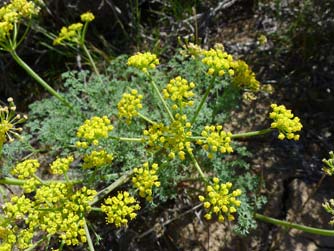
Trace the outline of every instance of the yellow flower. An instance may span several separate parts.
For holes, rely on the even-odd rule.
[[[137,68],[141,70],[146,73],[148,72],[148,70],[156,68],[156,67],[159,63],[159,60],[156,55],[149,52],[141,53],[139,52],[129,58],[128,61],[128,66],[132,66]]]
[[[71,43],[78,44],[81,42],[81,38],[83,25],[82,23],[74,23],[67,27],[62,27],[60,32],[57,38],[53,40],[53,45],[56,45],[63,44],[63,40],[64,41]]]
[[[132,220],[133,219],[138,215],[134,212],[139,210],[141,208],[140,207],[137,201],[127,192],[118,192],[118,196],[108,197],[101,206],[101,208],[102,212],[106,213],[107,217],[106,218],[107,223],[110,223],[115,224],[116,227],[120,227],[123,225],[127,225],[129,220],[128,219]]]
[[[260,89],[260,83],[256,78],[255,74],[249,67],[246,62],[245,62],[241,60],[237,60],[232,63],[232,66],[234,74],[229,75],[233,76],[232,81],[233,85],[234,85],[244,90],[254,92],[258,92]]]
[[[138,112],[142,107],[141,101],[143,97],[142,95],[138,94],[138,90],[132,89],[130,93],[123,93],[122,97],[117,106],[118,108],[119,117],[121,118],[123,117],[127,119],[127,123],[130,123],[132,118],[136,116],[138,116]]]
[[[16,166],[11,172],[11,174],[16,176],[20,179],[25,179],[34,175],[37,170],[40,166],[40,165],[37,159],[29,159],[31,160],[26,160],[16,165]]]
[[[106,116],[100,117],[95,116],[85,121],[84,124],[79,127],[77,133],[77,137],[86,140],[83,142],[78,142],[75,144],[79,147],[83,147],[84,148],[89,144],[97,145],[99,143],[98,140],[102,138],[107,138],[109,134],[109,133],[113,128],[110,121]]]
[[[139,196],[146,199],[148,201],[152,201],[153,197],[152,196],[152,190],[153,186],[159,187],[160,186],[160,182],[158,180],[158,175],[156,174],[158,169],[158,165],[159,164],[153,163],[150,169],[148,162],[145,162],[142,167],[136,168],[134,170],[134,175],[132,179],[132,182],[135,188],[139,189]]]
[[[325,165],[322,169],[327,175],[332,176],[334,173],[334,152],[332,151],[329,152],[330,158],[328,159],[323,159],[322,161]]]
[[[17,133],[22,131],[22,128],[17,128],[15,127],[16,125],[24,122],[27,120],[27,116],[15,115],[16,107],[14,103],[12,98],[8,98],[9,106],[5,106],[5,107],[0,106],[0,152],[2,147],[8,137],[9,141],[13,141],[15,139],[12,137],[20,138],[20,135]]]
[[[70,165],[73,161],[74,160],[73,156],[69,156],[65,158],[57,158],[53,163],[52,162],[50,166],[51,172],[52,174],[56,174],[60,175],[66,173],[68,170],[70,166]]]
[[[169,81],[165,89],[163,89],[163,95],[165,99],[171,99],[175,104],[173,105],[173,109],[175,110],[179,108],[180,105],[180,108],[187,106],[191,106],[195,103],[193,102],[195,101],[191,100],[194,96],[195,95],[192,91],[192,90],[195,86],[196,85],[192,82],[189,83],[187,80],[183,78],[179,76]]]
[[[230,193],[231,186],[232,188],[232,183],[229,182],[225,183],[220,183],[219,179],[216,176],[213,180],[212,185],[208,185],[206,189],[207,194],[204,196],[200,194],[199,199],[202,203],[207,212],[204,216],[207,220],[212,219],[212,214],[216,214],[221,222],[225,220],[224,214],[229,221],[234,219],[233,212],[234,214],[237,210],[236,208],[240,206],[241,202],[235,198],[241,195],[241,190],[237,189]]]
[[[212,158],[216,152],[226,153],[230,153],[233,152],[233,148],[230,145],[232,133],[223,131],[223,127],[221,125],[217,125],[217,126],[212,125],[210,126],[205,126],[205,127],[201,134],[204,139],[199,140],[198,139],[197,144],[201,145],[204,150],[208,152],[208,158]]]
[[[108,154],[105,150],[100,150],[98,151],[93,151],[89,154],[85,155],[83,159],[84,163],[82,167],[85,169],[94,167],[98,168],[104,165],[112,163],[113,157],[113,155],[112,154]]]
[[[202,60],[203,63],[208,66],[208,71],[206,72],[210,75],[215,75],[222,76],[226,73],[224,72],[232,73],[229,70],[233,61],[233,57],[223,50],[225,49],[221,46],[217,46],[214,48],[209,49],[211,50],[204,50],[203,49],[202,54],[204,57]]]
[[[95,18],[95,17],[89,10],[88,12],[81,14],[80,17],[82,22],[90,22],[94,20]]]
[[[173,159],[177,154],[180,159],[183,160],[185,159],[185,152],[192,152],[191,142],[189,138],[192,136],[191,127],[191,123],[187,121],[187,116],[177,113],[175,116],[175,120],[169,125],[165,125],[162,123],[157,123],[150,126],[148,130],[144,130],[144,135],[143,139],[148,145],[149,149],[153,151],[157,151],[163,149],[167,149],[169,158]]]
[[[281,140],[286,139],[284,138],[295,140],[299,140],[300,135],[296,133],[300,131],[301,131],[302,127],[303,127],[298,117],[294,117],[294,114],[290,111],[292,110],[287,110],[284,105],[277,106],[279,105],[276,104],[272,104],[271,107],[273,110],[273,112],[271,112],[269,117],[274,120],[271,124],[271,128],[276,128],[279,132],[278,138]]]

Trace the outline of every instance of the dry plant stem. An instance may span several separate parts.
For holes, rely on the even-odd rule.
[[[10,50],[12,51],[9,51],[14,60],[33,78],[44,88],[52,95],[62,102],[64,104],[70,108],[73,108],[71,104],[62,96],[55,90],[49,85],[35,72],[18,56],[15,50]]]
[[[216,77],[217,76],[213,76],[210,82],[209,86],[206,91],[203,97],[202,98],[202,99],[199,106],[198,107],[191,121],[191,124],[194,124],[200,111],[202,108],[210,92],[213,87]]]
[[[301,209],[300,209],[299,213],[302,213],[306,205],[313,196],[317,191],[321,185],[326,176],[325,172],[320,179],[317,184],[311,192],[307,199],[302,205]]]
[[[83,218],[84,222],[84,228],[87,239],[87,241],[89,248],[90,251],[95,251],[94,247],[89,231],[86,220],[87,219]]]
[[[168,114],[169,118],[170,116],[171,121],[174,121],[174,118],[167,104],[163,98],[158,88],[150,75],[148,75],[148,76],[150,80],[150,82],[160,101]]]
[[[260,214],[256,213],[255,215],[255,219],[263,221],[269,223],[279,226],[284,227],[289,229],[293,228],[305,232],[318,235],[325,236],[334,236],[334,230],[328,230],[319,228],[309,227],[302,225],[286,221],[280,220],[273,218]]]
[[[114,182],[107,187],[97,193],[97,194],[94,198],[94,200],[89,204],[92,205],[93,205],[109,194],[112,191],[121,185],[127,182],[130,178],[133,173],[133,170],[130,171],[123,175]]]
[[[164,227],[169,224],[176,220],[181,218],[189,213],[193,212],[194,211],[202,206],[202,203],[196,205],[190,209],[180,214],[173,218],[168,220],[160,225],[162,225],[162,227]],[[156,228],[156,225],[150,229],[146,231],[136,238],[138,240],[155,231],[157,227]]]

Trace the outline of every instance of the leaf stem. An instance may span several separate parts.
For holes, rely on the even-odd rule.
[[[280,220],[266,216],[261,214],[255,213],[255,219],[263,221],[269,223],[279,226],[281,226],[289,229],[292,228],[300,230],[304,232],[305,232],[318,235],[327,236],[334,236],[334,230],[330,230],[318,228],[310,227],[294,223],[288,222],[289,221]]]

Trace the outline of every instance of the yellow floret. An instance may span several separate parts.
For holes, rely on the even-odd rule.
[[[239,189],[230,192],[230,187],[231,189],[233,183],[229,182],[221,184],[218,178],[214,176],[213,180],[213,185],[208,185],[206,189],[206,196],[200,195],[199,198],[200,201],[203,202],[203,206],[207,212],[204,216],[208,221],[212,218],[212,214],[216,214],[219,221],[224,221],[225,217],[222,215],[226,215],[229,220],[233,220],[235,218],[232,214],[237,211],[236,207],[239,207],[241,203],[239,200],[236,200],[236,197],[241,195],[241,190]]]

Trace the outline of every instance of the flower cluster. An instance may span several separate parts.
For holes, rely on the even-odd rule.
[[[127,64],[130,66],[132,66],[139,69],[145,73],[147,73],[149,69],[154,69],[159,64],[159,60],[156,55],[149,52],[141,53],[139,52],[129,58]]]
[[[86,239],[84,227],[84,220],[83,216],[91,210],[91,206],[89,204],[93,199],[96,194],[96,190],[91,190],[83,187],[79,190],[75,191],[71,185],[59,182],[54,182],[50,184],[42,186],[36,190],[36,194],[34,197],[34,206],[40,210],[32,210],[28,216],[26,222],[30,228],[38,227],[42,230],[50,234],[56,234],[68,245],[77,245],[81,243],[85,243]],[[56,208],[59,210],[47,210]]]
[[[30,193],[34,191],[36,191],[37,187],[42,184],[40,180],[38,178],[34,177],[28,179],[26,179],[22,187],[25,193]]]
[[[120,118],[124,117],[125,118],[126,118],[128,123],[130,123],[131,119],[136,116],[138,116],[138,112],[142,107],[141,101],[143,97],[142,95],[138,94],[138,90],[132,89],[130,93],[123,93],[122,97],[117,106],[118,108],[118,113]]]
[[[329,201],[325,201],[322,205],[322,206],[326,211],[328,213],[332,215],[331,219],[329,223],[330,225],[334,225],[334,199],[330,199]]]
[[[301,125],[300,120],[298,117],[294,117],[294,114],[283,105],[272,104],[271,106],[273,110],[274,111],[270,113],[270,117],[274,122],[271,123],[271,128],[276,128],[279,132],[278,139],[282,140],[286,138],[288,139],[299,140],[300,135],[296,133],[299,132],[302,128],[302,123]]]
[[[213,49],[207,50],[203,50],[202,55],[203,53],[204,57],[202,60],[203,63],[209,67],[209,68],[207,73],[210,75],[214,75],[223,76],[227,71],[230,76],[231,76],[235,75],[233,69],[231,69],[233,62],[233,56],[224,51],[224,49],[218,47]]]
[[[225,153],[229,153],[233,152],[233,148],[230,145],[232,133],[223,131],[223,127],[221,125],[217,125],[217,126],[212,125],[210,126],[205,126],[205,127],[201,134],[204,139],[199,139],[196,143],[200,145],[201,145],[204,150],[208,151],[208,157],[213,159],[214,153],[218,152]]]
[[[189,99],[194,98],[194,92],[193,94],[192,90],[195,86],[196,85],[192,82],[189,83],[187,80],[183,78],[179,76],[169,81],[165,89],[163,89],[163,95],[165,99],[171,99],[175,104],[171,107],[175,110],[186,106],[193,106],[194,102],[194,101]]]
[[[24,219],[25,215],[33,209],[33,205],[32,201],[28,198],[25,197],[25,195],[23,195],[19,197],[18,196],[14,196],[11,198],[11,202],[7,202],[4,204],[4,208],[6,216],[9,218],[16,220],[20,220]]]
[[[146,199],[148,201],[152,201],[153,197],[152,196],[152,190],[153,186],[159,187],[160,186],[160,182],[158,180],[158,175],[156,174],[158,169],[158,164],[154,163],[152,165],[150,169],[149,164],[147,161],[146,163],[144,163],[142,167],[138,168],[134,168],[134,177],[132,178],[132,182],[135,188],[136,187],[139,191],[139,196]]]
[[[95,17],[89,10],[88,12],[81,14],[80,17],[82,22],[90,22],[94,20],[95,18]]]
[[[34,15],[38,14],[39,10],[39,8],[32,2],[34,1],[20,0],[13,0],[9,3],[4,5],[0,8],[0,47],[4,42],[5,44],[8,39],[10,39],[10,34],[11,32],[14,28],[15,24],[23,19],[29,19]]]
[[[203,53],[204,50],[198,45],[195,44],[190,42],[191,43],[187,43],[182,46],[183,48],[184,49],[180,51],[181,55],[186,56],[191,56],[192,58],[196,58],[200,57]]]
[[[128,221],[129,217],[131,221],[133,219],[138,215],[134,212],[140,209],[140,207],[137,201],[127,192],[119,192],[117,196],[109,197],[105,199],[104,204],[101,205],[101,210],[107,215],[106,219],[107,223],[110,223],[115,224],[116,227],[120,227],[123,225],[127,226]]]
[[[191,123],[187,121],[187,116],[177,113],[175,116],[175,120],[169,125],[165,125],[161,123],[157,123],[152,125],[148,130],[144,130],[144,141],[146,141],[151,150],[158,151],[156,150],[164,149],[169,150],[168,157],[174,160],[176,153],[180,159],[184,161],[186,152],[192,152],[191,142],[189,138],[192,136],[191,127]]]
[[[74,159],[73,156],[69,156],[65,158],[58,158],[53,162],[52,162],[50,166],[51,172],[52,174],[56,174],[60,175],[65,173],[67,172],[69,168],[71,163],[72,163]]]
[[[99,139],[103,138],[107,138],[109,133],[113,128],[110,121],[106,116],[100,117],[95,116],[90,119],[85,121],[84,124],[79,127],[77,133],[77,137],[86,140],[82,142],[80,141],[76,142],[77,147],[87,148],[89,143],[90,144],[97,145],[99,144]]]
[[[112,163],[113,157],[113,155],[108,153],[104,150],[100,150],[96,151],[95,150],[90,153],[91,154],[86,154],[83,159],[84,162],[82,167],[85,169],[96,167],[94,168],[98,168],[104,165]]]
[[[232,79],[232,83],[236,86],[244,90],[254,92],[258,92],[260,89],[260,82],[256,79],[255,74],[249,67],[246,62],[245,62],[241,60],[238,60],[233,62],[232,66],[234,70],[235,73]]]
[[[60,32],[57,38],[53,40],[53,45],[58,45],[63,43],[63,41],[70,42],[70,43],[79,44],[80,42],[83,25],[82,23],[74,23],[67,27],[62,27]]]
[[[332,176],[334,173],[334,152],[332,151],[329,152],[330,158],[328,159],[323,159],[322,161],[325,165],[322,169],[327,175]]]
[[[81,14],[80,18],[83,23],[80,22],[72,24],[67,27],[62,27],[58,36],[53,42],[53,45],[60,45],[60,44],[64,45],[64,42],[76,44],[81,45],[84,43],[84,39],[87,28],[87,24],[95,19],[95,17],[91,12],[88,12]]]
[[[237,189],[230,193],[231,186],[232,188],[232,183],[229,182],[221,184],[220,183],[219,179],[215,177],[212,185],[208,185],[206,188],[207,195],[205,196],[199,195],[199,199],[203,204],[204,208],[206,208],[207,212],[204,216],[207,220],[212,219],[212,215],[213,213],[217,215],[220,222],[223,222],[225,219],[224,214],[228,220],[233,220],[236,218],[232,215],[237,211],[235,207],[239,207],[241,203],[236,197],[241,195],[241,190]]]
[[[40,166],[40,164],[37,159],[29,159],[17,164],[15,167],[11,172],[11,174],[16,176],[20,179],[25,179],[34,175],[37,170]]]
[[[21,136],[17,133],[22,131],[22,128],[16,128],[15,126],[18,124],[22,123],[27,120],[27,116],[20,117],[22,116],[18,115],[15,115],[16,107],[14,103],[12,98],[8,98],[7,101],[9,102],[9,106],[5,106],[5,107],[0,106],[0,150],[8,137],[9,141],[14,141],[13,137],[19,138]]]

